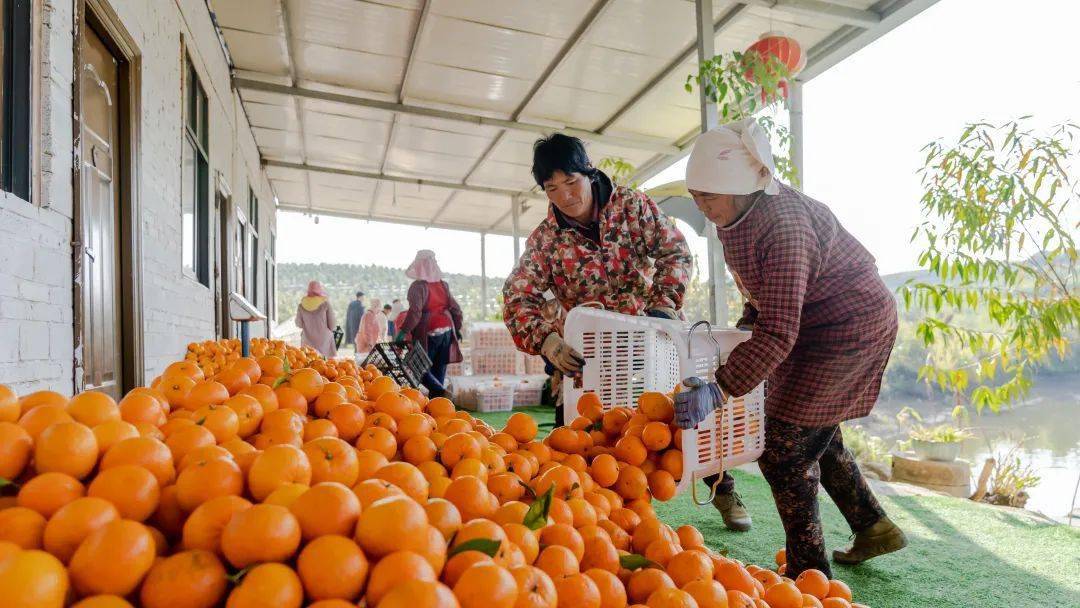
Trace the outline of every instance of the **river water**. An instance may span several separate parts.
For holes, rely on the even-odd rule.
[[[1072,504],[1080,479],[1080,379],[1058,376],[1039,381],[1028,398],[996,414],[988,411],[980,415],[974,414],[963,424],[976,435],[963,443],[962,457],[973,465],[972,484],[976,481],[986,458],[992,456],[999,458],[1011,447],[1019,445],[1015,453],[1022,463],[1032,465],[1041,480],[1037,486],[1028,490],[1029,498],[1026,508],[1038,512],[1063,523],[1067,522],[1070,510],[1075,509],[1071,524],[1080,528],[1080,497]],[[889,400],[880,402],[874,411],[874,420],[865,422],[869,431],[888,440],[903,439],[904,434],[895,422],[895,413],[905,405],[910,405],[921,413],[928,425],[948,421],[949,405],[937,403]]]

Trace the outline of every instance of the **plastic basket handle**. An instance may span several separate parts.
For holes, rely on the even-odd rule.
[[[693,502],[698,506],[704,506],[710,504],[717,494],[717,487],[723,481],[724,463],[724,443],[726,438],[724,433],[719,432],[715,435],[718,437],[718,455],[720,470],[717,480],[710,488],[709,497],[703,502],[698,500],[696,472],[691,470],[691,492]],[[721,404],[721,419],[725,416],[725,404]],[[724,430],[725,426],[721,420],[720,432]]]

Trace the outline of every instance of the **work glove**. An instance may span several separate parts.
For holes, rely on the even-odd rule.
[[[678,320],[678,314],[674,309],[666,307],[656,307],[646,311],[646,316],[656,318],[660,318],[674,320]]]
[[[694,427],[724,403],[727,397],[716,382],[708,383],[698,377],[690,377],[683,381],[684,389],[675,396],[674,401],[676,425],[683,429],[689,429]]]
[[[580,372],[585,362],[581,355],[571,347],[557,333],[553,332],[545,338],[541,349],[541,353],[547,361],[564,374],[570,376],[575,376]]]

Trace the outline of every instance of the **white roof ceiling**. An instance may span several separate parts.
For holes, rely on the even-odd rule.
[[[543,131],[563,130],[583,137],[593,161],[616,156],[653,173],[678,157],[699,126],[698,95],[682,88],[687,74],[696,71],[694,0],[406,0],[210,0],[231,56],[239,89],[281,208],[510,234],[512,193],[529,196],[519,223],[524,234],[546,215],[546,202],[531,192],[531,145]],[[815,75],[937,0],[713,0],[716,52],[745,48],[766,31],[779,31],[797,38],[810,55],[804,79]]]

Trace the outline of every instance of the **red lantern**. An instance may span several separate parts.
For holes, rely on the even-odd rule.
[[[756,54],[764,60],[773,55],[787,68],[789,77],[793,77],[805,67],[806,57],[798,41],[791,37],[772,32],[764,34],[745,51],[744,55]],[[788,93],[788,82],[782,79],[778,86],[786,100]],[[746,76],[749,80],[753,80],[753,74],[748,69]],[[762,101],[766,102],[766,93],[762,90]]]

